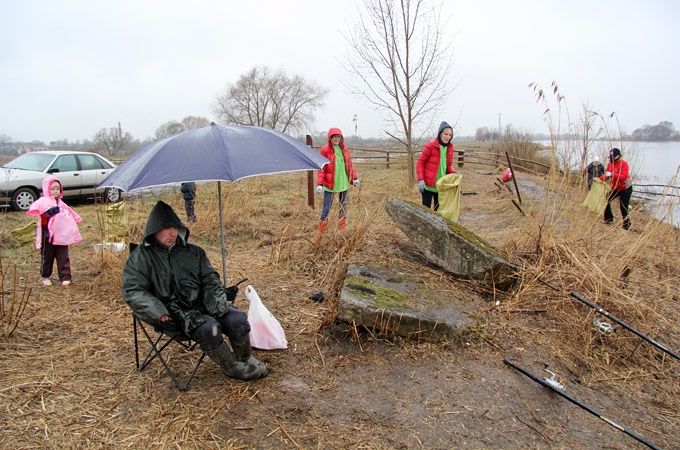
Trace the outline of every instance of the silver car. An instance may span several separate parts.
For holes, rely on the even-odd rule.
[[[89,152],[65,151],[36,151],[23,154],[0,168],[0,201],[4,205],[8,204],[15,210],[25,211],[42,193],[42,180],[49,174],[53,174],[58,177],[63,186],[64,192],[64,198],[87,197],[92,197],[103,194],[104,201],[115,202],[121,200],[121,193],[119,189],[111,188],[94,192],[95,188],[116,166],[110,161],[98,154]]]

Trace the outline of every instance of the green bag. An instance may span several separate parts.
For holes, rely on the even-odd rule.
[[[127,233],[128,225],[128,221],[127,206],[125,201],[106,205],[106,220],[104,242],[124,242]]]
[[[25,245],[30,244],[35,242],[36,238],[36,221],[32,220],[25,225],[21,227],[17,228],[11,230],[10,233],[17,241],[20,245]]]
[[[439,193],[439,203],[438,214],[447,219],[453,222],[457,222],[459,217],[461,191],[462,175],[456,174],[449,174],[440,178],[436,183],[436,187]]]
[[[605,182],[598,178],[594,178],[588,194],[581,205],[585,207],[589,210],[599,215],[603,213],[606,206],[608,196],[611,190],[610,186]]]

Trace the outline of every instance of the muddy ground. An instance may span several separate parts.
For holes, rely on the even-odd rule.
[[[96,256],[91,248],[99,233],[97,206],[85,204],[75,206],[86,220],[81,229],[86,242],[72,247],[74,282],[68,289],[38,286],[38,254],[16,244],[4,233],[1,247],[6,302],[14,289],[10,274],[18,273],[17,291],[24,280],[32,290],[23,318],[13,335],[0,340],[0,448],[384,448],[643,448],[635,440],[503,364],[507,357],[543,378],[544,363],[560,375],[568,393],[664,448],[680,448],[680,423],[677,394],[680,389],[680,364],[659,356],[659,370],[650,369],[629,379],[585,377],[562,364],[558,357],[560,321],[544,312],[498,310],[507,297],[451,277],[426,263],[379,207],[389,194],[418,200],[418,193],[400,184],[397,171],[364,170],[361,192],[353,191],[348,232],[331,231],[320,243],[313,243],[318,211],[306,209],[302,176],[271,177],[266,181],[251,181],[232,188],[227,203],[228,280],[233,281],[246,276],[287,331],[288,350],[254,352],[272,369],[269,377],[252,383],[226,379],[209,359],[199,369],[189,391],[181,394],[172,386],[156,361],[141,373],[135,370],[130,311],[120,297],[119,278],[125,255]],[[476,328],[460,340],[439,344],[381,337],[345,324],[332,323],[338,273],[345,264],[378,261],[396,270],[416,270],[429,275],[443,295],[483,301]],[[510,202],[511,194],[492,185],[494,177],[469,170],[463,190],[477,193],[464,196],[461,222],[501,248],[522,230],[521,215]],[[215,214],[209,186],[199,186],[199,221],[192,229],[192,240],[204,246],[216,267],[220,267]],[[139,230],[154,198],[130,204],[131,229]],[[198,350],[188,354],[175,351],[169,361],[181,371],[201,354]],[[4,231],[26,222],[18,212],[1,216]],[[327,293],[325,302],[315,303],[307,297],[318,289]],[[531,334],[515,333],[517,322],[537,331]],[[182,211],[180,196],[164,197]],[[247,302],[240,293],[237,306],[247,310]],[[593,319],[587,309],[581,310],[585,322]],[[539,193],[544,180],[533,179]],[[541,200],[524,199],[525,205]],[[596,339],[598,347],[608,343]]]

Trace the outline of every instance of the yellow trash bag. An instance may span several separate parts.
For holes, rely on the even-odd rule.
[[[603,214],[611,188],[607,183],[598,178],[594,178],[588,194],[581,205],[598,215]]]
[[[126,204],[125,200],[120,202],[106,205],[106,218],[104,240],[106,242],[124,242],[127,233],[128,225],[128,217]]]
[[[20,245],[23,245],[35,243],[36,237],[36,220],[32,220],[25,225],[21,227],[10,230],[10,234],[15,238]]]
[[[462,175],[456,174],[449,174],[440,178],[436,183],[436,187],[439,193],[439,203],[438,214],[447,219],[453,222],[457,222],[459,217]]]

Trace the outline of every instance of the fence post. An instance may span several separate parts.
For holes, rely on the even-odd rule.
[[[458,153],[458,167],[461,168],[464,166],[464,160],[465,150],[459,150]]]
[[[307,194],[308,206],[314,209],[314,171],[308,169],[307,174]],[[312,137],[310,135],[306,135],[306,145],[312,147],[313,145]]]
[[[386,153],[386,168],[389,169],[390,167],[390,153],[388,150]]]
[[[512,178],[515,188],[519,203],[521,204],[522,202],[521,196],[518,187],[514,170],[511,161],[510,157],[508,152],[506,151],[505,153],[512,176]],[[522,212],[524,215],[523,211]]]

